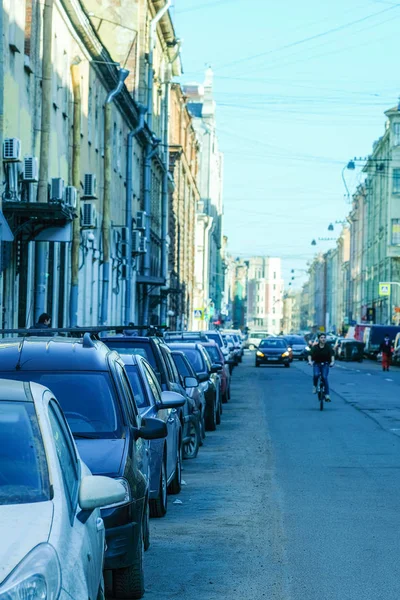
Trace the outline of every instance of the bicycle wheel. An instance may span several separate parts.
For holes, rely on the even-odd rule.
[[[320,404],[320,410],[321,412],[324,408],[324,403],[325,393],[324,386],[322,385],[320,385],[319,391],[318,395]]]

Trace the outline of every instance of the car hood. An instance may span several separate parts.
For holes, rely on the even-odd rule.
[[[0,505],[0,530],[2,534],[0,544],[0,585],[11,572],[32,549],[41,543],[46,543],[49,537],[53,515],[53,503],[52,501],[25,504],[5,505]]]
[[[76,439],[76,441],[81,458],[89,468],[93,475],[103,475],[116,476],[120,473],[122,459],[126,443],[126,439]]]

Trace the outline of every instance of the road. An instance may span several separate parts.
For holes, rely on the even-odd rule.
[[[184,479],[186,484],[179,498],[183,504],[175,505],[171,496],[167,518],[151,522],[152,546],[146,556],[146,597],[152,600],[264,600],[398,600],[400,596],[400,480],[400,440],[397,429],[400,416],[400,372],[381,373],[378,365],[367,362],[360,364],[343,363],[331,371],[332,401],[321,414],[315,397],[311,393],[311,369],[303,363],[294,364],[290,370],[278,367],[253,368],[254,355],[249,353],[234,374],[231,401],[224,408],[223,421],[217,432],[209,434],[197,460],[185,462]]]

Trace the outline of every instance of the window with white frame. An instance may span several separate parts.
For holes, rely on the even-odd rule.
[[[391,245],[400,245],[400,219],[392,219]]]
[[[392,190],[394,194],[400,194],[400,168],[394,168],[393,171],[393,186]]]
[[[393,141],[393,145],[396,146],[400,146],[400,122],[394,122],[392,127]]]

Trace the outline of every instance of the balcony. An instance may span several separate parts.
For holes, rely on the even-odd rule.
[[[26,241],[54,241],[67,242],[72,240],[72,222],[77,216],[75,209],[65,203],[59,202],[40,203],[36,202],[4,201],[2,207],[3,213],[12,232],[15,237],[21,237]]]

